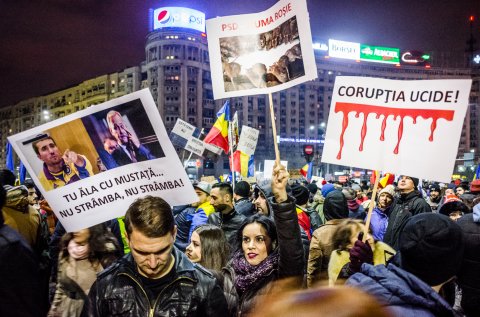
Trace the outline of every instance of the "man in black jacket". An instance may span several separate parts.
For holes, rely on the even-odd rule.
[[[226,316],[226,301],[222,290],[213,275],[201,267],[191,263],[185,255],[174,248],[176,229],[171,208],[164,200],[158,197],[147,196],[135,201],[128,209],[124,220],[125,224],[127,237],[131,253],[125,256],[100,274],[91,289],[89,295],[90,303],[89,316],[110,316],[114,315],[145,316]]]
[[[227,183],[218,183],[213,185],[210,194],[210,203],[215,209],[215,213],[211,214],[208,219],[208,224],[213,224],[221,228],[224,232],[231,249],[234,250],[235,244],[235,236],[237,231],[246,217],[236,211],[233,204],[233,194],[232,187]]]
[[[396,250],[399,250],[399,237],[408,219],[414,215],[426,212],[432,212],[431,208],[429,205],[417,190],[419,179],[408,176],[402,176],[398,183],[397,188],[401,196],[395,200],[392,206],[387,228],[384,238],[384,242],[388,244]]]

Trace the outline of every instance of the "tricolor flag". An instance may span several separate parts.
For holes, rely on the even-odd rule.
[[[379,180],[379,184],[377,185],[381,187],[379,188],[384,188],[388,185],[394,184],[393,183],[395,179],[395,175],[390,173],[385,173]],[[378,173],[379,175],[379,171],[373,171],[370,181],[371,184],[374,184],[377,176]]]
[[[233,169],[231,169],[235,172],[239,172],[240,173],[242,177],[249,177],[254,176],[254,162],[253,155],[251,156],[242,152],[238,150],[234,152],[233,157]]]
[[[313,162],[309,162],[311,163],[308,163],[300,169],[300,173],[309,181],[311,180],[313,172]]]
[[[230,117],[230,104],[228,100],[227,100],[221,109],[217,113],[217,119],[215,123],[210,130],[203,141],[207,143],[215,145],[223,149],[226,154],[229,150],[228,136],[228,132]]]

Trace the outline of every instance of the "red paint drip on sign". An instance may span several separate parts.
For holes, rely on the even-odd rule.
[[[417,117],[421,117],[425,119],[432,119],[432,124],[431,122],[429,141],[432,142],[434,133],[437,126],[437,120],[444,119],[448,121],[452,121],[454,116],[454,110],[420,109],[393,108],[376,106],[363,104],[337,102],[335,106],[335,113],[342,112],[343,116],[342,127],[342,131],[340,137],[340,148],[336,159],[341,159],[342,152],[344,144],[344,135],[348,125],[348,116],[350,112],[354,112],[356,118],[359,118],[360,114],[363,114],[363,123],[361,131],[361,141],[359,151],[363,151],[364,140],[367,133],[367,120],[369,115],[373,113],[376,114],[376,120],[383,116],[380,139],[383,142],[385,139],[384,131],[385,132],[387,118],[392,115],[394,120],[398,117],[400,117],[400,121],[397,133],[397,143],[394,150],[394,154],[398,154],[401,140],[403,135],[404,123],[403,121],[405,117],[409,117],[413,119],[413,123],[416,124]]]

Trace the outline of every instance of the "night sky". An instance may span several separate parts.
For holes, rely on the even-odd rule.
[[[137,65],[145,59],[144,47],[148,26],[148,9],[164,6],[185,6],[204,11],[207,18],[262,11],[274,4],[276,0],[248,0],[234,1],[218,0],[200,1],[96,0],[67,1],[63,0],[0,0],[0,106],[8,105],[27,98],[41,95],[77,84],[87,79]],[[423,50],[464,51],[470,32],[468,21],[470,15],[475,15],[474,32],[480,47],[480,0],[363,0],[307,0],[313,37],[326,40],[330,38],[367,44]]]

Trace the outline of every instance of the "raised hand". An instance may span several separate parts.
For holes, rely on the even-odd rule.
[[[284,166],[279,163],[275,162],[273,170],[271,188],[272,188],[272,192],[275,197],[276,203],[281,203],[287,200],[288,198],[286,190],[286,186],[289,178],[289,174]]]

